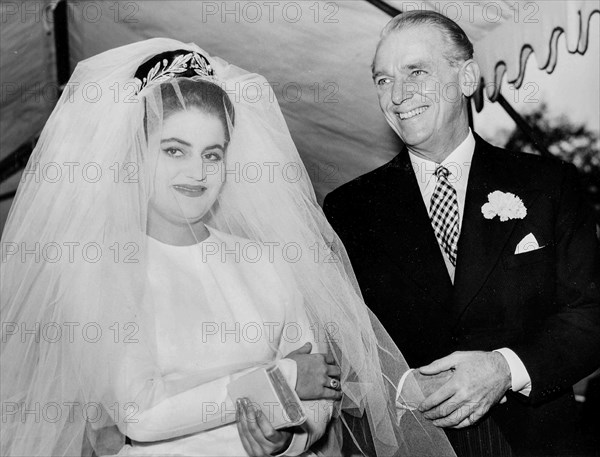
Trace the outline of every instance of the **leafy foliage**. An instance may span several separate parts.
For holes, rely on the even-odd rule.
[[[598,134],[582,124],[576,125],[564,115],[554,118],[549,117],[546,103],[541,103],[537,108],[523,116],[526,122],[535,129],[541,138],[547,151],[563,160],[573,163],[581,173],[583,183],[588,192],[589,198],[596,212],[596,219],[600,224],[600,140]],[[511,150],[521,151],[529,153],[540,154],[539,149],[529,137],[517,127],[509,134],[504,148]]]

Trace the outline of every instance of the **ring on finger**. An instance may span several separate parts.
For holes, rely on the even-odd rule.
[[[329,382],[329,386],[331,389],[338,390],[340,387],[340,383],[337,379],[331,378]]]

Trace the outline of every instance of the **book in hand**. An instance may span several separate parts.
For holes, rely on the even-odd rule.
[[[280,429],[300,425],[306,421],[307,417],[300,400],[296,393],[288,384],[280,370],[276,365],[258,368],[236,379],[228,384],[229,397],[235,402],[239,398],[246,397],[254,406],[259,408],[275,429]]]

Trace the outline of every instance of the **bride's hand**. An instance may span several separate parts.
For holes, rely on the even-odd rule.
[[[311,354],[312,347],[311,343],[306,343],[305,345],[289,354],[285,358],[296,360],[297,368],[297,378],[295,390],[301,400],[309,400],[326,399],[339,400],[342,396],[339,379],[341,372],[340,368],[335,363],[332,354]]]
[[[248,455],[252,457],[263,457],[282,452],[288,448],[293,437],[293,433],[285,430],[275,430],[269,421],[261,411],[250,404],[249,400],[245,398],[237,399],[236,411],[237,417],[237,428],[243,446]]]

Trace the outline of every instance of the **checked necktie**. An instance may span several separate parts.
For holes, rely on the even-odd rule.
[[[430,219],[437,239],[440,245],[454,266],[456,266],[458,240],[460,231],[459,222],[459,209],[457,196],[457,192],[447,179],[450,174],[448,169],[443,166],[439,166],[435,172],[437,179],[437,183],[431,198],[430,211]]]

